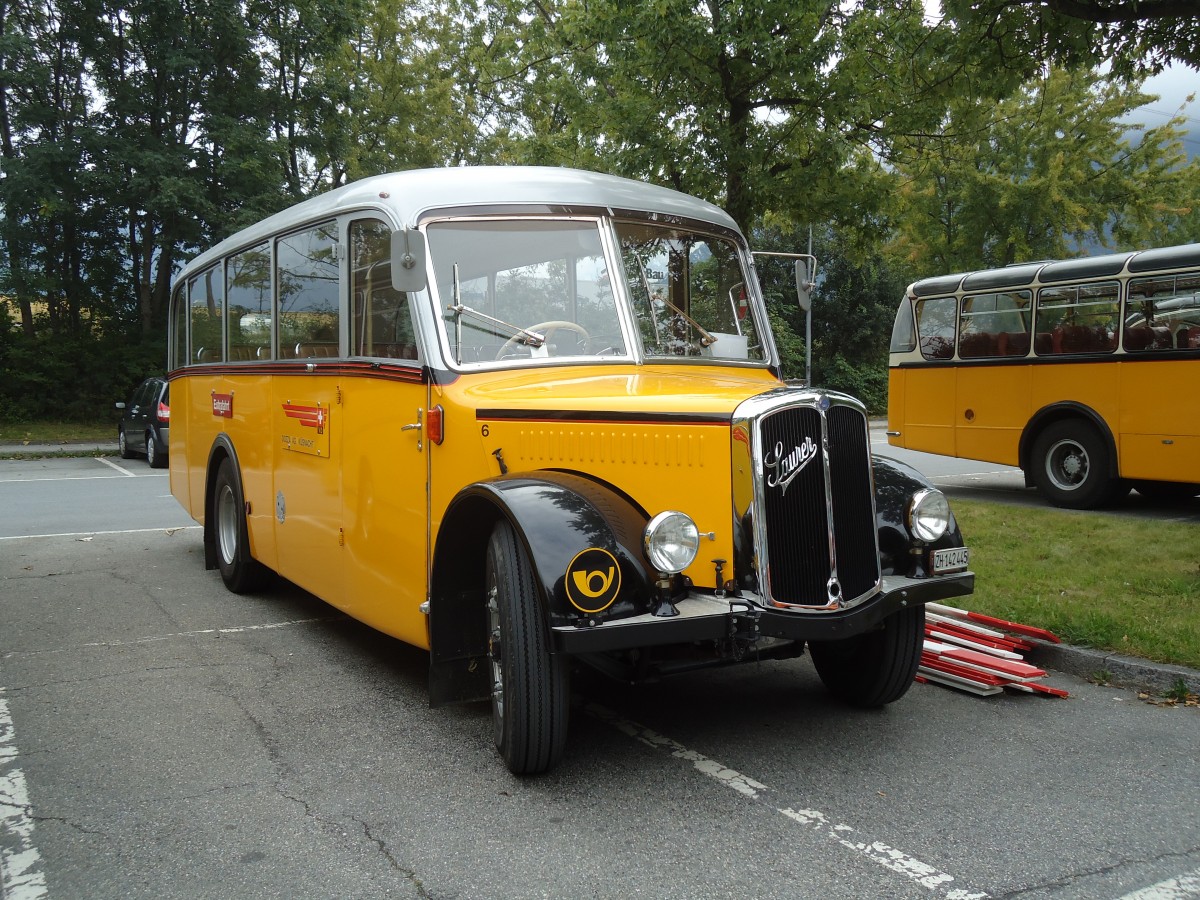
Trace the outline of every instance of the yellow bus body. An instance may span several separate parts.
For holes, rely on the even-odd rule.
[[[429,541],[436,541],[444,510],[463,486],[500,475],[497,452],[511,471],[574,470],[619,487],[645,509],[679,508],[713,536],[686,574],[697,586],[715,588],[713,559],[733,560],[730,483],[730,432],[727,424],[637,424],[639,414],[700,414],[726,409],[780,384],[770,372],[676,367],[583,367],[563,370],[463,376],[432,388],[380,378],[310,374],[226,375],[218,382],[181,373],[172,386],[172,489],[194,518],[203,524],[207,455],[218,433],[226,433],[238,449],[251,546],[256,560],[374,628],[427,649],[426,622],[419,605],[427,599]],[[432,406],[443,407],[445,439],[441,445],[424,444],[416,431],[401,432],[402,420]],[[322,435],[304,436],[284,410],[288,404],[327,410]],[[232,418],[212,415],[212,394],[232,396]],[[589,412],[611,414],[616,400],[631,421],[587,420]],[[487,410],[521,410],[520,418],[489,416]],[[551,415],[567,408],[573,412],[570,421],[556,421]],[[302,439],[320,441],[320,446],[292,449]]]

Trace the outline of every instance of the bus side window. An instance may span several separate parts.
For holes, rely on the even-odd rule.
[[[336,223],[329,222],[283,237],[277,242],[278,338],[279,358],[318,357],[335,357],[339,355],[339,265],[336,252]]]
[[[222,328],[224,317],[224,284],[221,269],[218,265],[191,279],[188,284],[190,303],[190,327],[192,354],[195,362],[221,362],[221,348],[223,343]]]
[[[1131,280],[1126,305],[1123,342],[1125,350],[1131,352],[1194,348],[1200,346],[1200,293],[1200,273],[1175,276],[1161,276]]]
[[[353,355],[411,360],[417,360],[419,356],[408,293],[394,290],[391,284],[390,259],[390,230],[385,223],[375,220],[354,221],[350,227],[352,282],[352,325],[351,350]]]
[[[1036,342],[1039,355],[1112,352],[1116,346],[1119,305],[1119,287],[1116,281],[1092,283],[1044,288],[1039,292]]]
[[[269,244],[263,243],[242,251],[228,258],[225,265],[227,318],[229,319],[226,338],[229,344],[226,355],[229,360],[257,359],[257,347],[269,345],[272,319],[270,291],[271,279],[271,257]],[[252,358],[243,347],[255,347],[255,354]],[[219,342],[214,350],[220,360]]]
[[[916,305],[917,326],[922,354],[928,359],[950,359],[954,356],[956,304],[954,296],[919,300]]]
[[[959,356],[964,359],[973,358],[1026,355],[1029,347],[1029,311],[1031,296],[1027,290],[1007,293],[993,293],[969,296],[963,299],[959,327]]]

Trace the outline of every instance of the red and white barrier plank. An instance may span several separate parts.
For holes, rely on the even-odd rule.
[[[925,640],[917,680],[936,683],[982,696],[1002,693],[1005,688],[1050,696],[1067,697],[1067,691],[1039,683],[1047,672],[1024,661],[1021,655],[1035,647],[1026,637],[1060,643],[1059,638],[1048,631],[968,611],[931,603],[926,606]]]

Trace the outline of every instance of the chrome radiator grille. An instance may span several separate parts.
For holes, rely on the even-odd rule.
[[[863,410],[855,406],[829,400],[827,395],[810,393],[807,402],[776,406],[757,414],[757,520],[755,535],[760,586],[771,600],[782,605],[816,608],[832,608],[851,605],[873,592],[880,580],[868,430]]]

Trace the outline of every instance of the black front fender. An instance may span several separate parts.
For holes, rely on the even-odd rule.
[[[467,486],[451,501],[440,525],[433,558],[429,615],[431,662],[431,697],[435,703],[486,696],[486,556],[488,539],[497,521],[510,521],[531,562],[538,591],[527,602],[536,603],[545,628],[590,624],[648,612],[654,592],[653,576],[640,548],[647,517],[630,500],[607,486],[570,473],[539,470],[536,474],[508,475]],[[584,588],[611,586],[611,592],[595,590],[594,602],[578,591],[580,583]],[[568,591],[568,578],[579,577],[574,590]],[[589,572],[596,577],[589,586]]]

